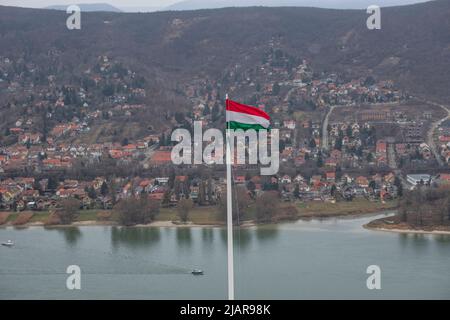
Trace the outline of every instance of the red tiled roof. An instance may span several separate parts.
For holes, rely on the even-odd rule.
[[[176,176],[176,180],[180,182],[184,182],[186,181],[188,177],[186,176]]]
[[[387,146],[386,142],[382,141],[378,141],[380,142],[377,142],[376,148],[376,152],[379,153],[385,153],[387,150]]]
[[[326,178],[329,179],[335,179],[336,177],[336,173],[334,172],[327,172],[326,174]]]
[[[149,198],[153,200],[156,200],[161,201],[164,197],[164,193],[151,193],[150,195],[149,193]]]
[[[156,151],[153,156],[151,160],[152,163],[155,164],[163,164],[171,162],[171,152],[169,151]]]
[[[450,174],[440,174],[439,177],[441,180],[449,181],[450,183]]]

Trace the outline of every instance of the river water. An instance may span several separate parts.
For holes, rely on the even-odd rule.
[[[11,228],[0,229],[0,241],[13,240],[16,244],[13,248],[0,247],[0,299],[226,299],[227,292],[226,247],[226,230],[219,228],[129,228],[92,226],[90,227],[46,229],[41,227],[31,227],[23,230]],[[450,299],[450,236],[388,233],[366,230],[361,226],[376,217],[342,218],[305,221],[235,230],[235,253],[236,297],[240,299],[405,299],[421,298]],[[68,290],[66,286],[66,270],[69,265],[78,265],[81,269],[81,290]],[[381,290],[368,290],[366,283],[368,276],[366,270],[369,265],[378,265],[381,269]],[[205,276],[194,276],[189,273],[195,268],[202,268]]]

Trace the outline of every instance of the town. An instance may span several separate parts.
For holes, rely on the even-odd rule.
[[[123,63],[105,55],[101,56],[77,78],[78,84],[68,80],[66,85],[60,85],[58,77],[32,63],[0,56],[0,89],[3,103],[10,112],[3,120],[0,154],[0,207],[4,214],[0,224],[11,220],[10,213],[25,212],[16,224],[29,222],[35,212],[58,212],[64,199],[77,199],[80,210],[101,210],[106,217],[122,200],[146,197],[163,208],[175,208],[187,198],[192,202],[191,207],[218,207],[224,196],[226,184],[224,166],[203,164],[174,165],[170,156],[176,141],[170,141],[173,130],[183,128],[193,132],[195,121],[201,122],[204,128],[225,129],[224,94],[265,110],[272,118],[272,127],[280,130],[280,169],[277,175],[261,176],[256,165],[233,165],[233,183],[243,190],[250,203],[271,193],[286,208],[295,208],[296,214],[308,203],[328,203],[331,207],[340,203],[364,202],[394,205],[406,189],[450,183],[450,129],[449,110],[445,107],[399,90],[391,79],[376,80],[372,75],[355,78],[334,73],[317,73],[307,60],[292,56],[278,48],[277,39],[271,39],[264,57],[257,59],[243,59],[260,63],[247,65],[235,64],[219,79],[201,76],[176,89],[191,109],[159,110],[164,121],[162,125],[149,124],[143,129],[141,123],[157,112],[148,107],[148,81]],[[49,57],[58,56],[59,52],[49,52]],[[124,123],[129,126],[114,128]]]

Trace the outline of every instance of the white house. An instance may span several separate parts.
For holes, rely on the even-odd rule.
[[[427,174],[409,174],[411,175],[407,175],[407,181],[414,187],[420,184],[424,184],[427,185],[432,180],[431,175]]]

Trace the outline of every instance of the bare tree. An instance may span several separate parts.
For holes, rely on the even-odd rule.
[[[240,224],[242,219],[244,215],[247,210],[250,203],[250,198],[245,188],[243,187],[236,187],[233,193],[233,204],[232,208],[233,212],[233,220],[235,224]],[[219,211],[222,217],[226,220],[227,214],[227,203],[226,198],[227,200],[226,194],[221,196],[219,203]]]
[[[181,199],[178,203],[177,209],[178,215],[180,219],[183,223],[186,223],[188,221],[189,217],[189,213],[192,209],[194,205],[192,200],[190,199]]]
[[[130,226],[138,224],[147,224],[153,221],[159,212],[160,207],[160,203],[156,201],[152,200],[147,197],[142,197],[138,199],[132,197],[127,199],[121,200],[113,209],[118,213],[119,217],[119,223],[125,226]]]
[[[279,195],[275,192],[265,192],[264,194],[257,198],[256,203],[256,217],[258,222],[271,222],[276,214],[279,208]]]
[[[68,198],[70,199],[66,199],[61,202],[61,209],[58,213],[59,218],[62,224],[70,224],[75,220],[78,215],[78,214],[80,207],[80,201],[76,199],[72,198]]]

